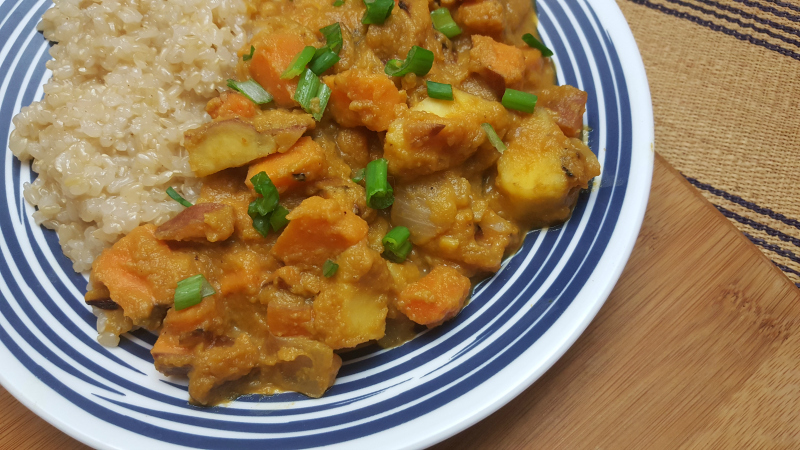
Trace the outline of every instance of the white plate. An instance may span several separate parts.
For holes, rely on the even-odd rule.
[[[632,249],[642,221],[649,192],[653,161],[653,120],[648,85],[635,42],[614,0],[542,0],[538,1],[542,38],[554,51],[560,80],[589,92],[586,120],[591,129],[589,142],[604,170],[588,195],[582,195],[572,219],[561,228],[529,234],[523,249],[494,277],[478,287],[473,300],[456,319],[396,349],[385,351],[374,348],[347,353],[337,382],[323,398],[314,400],[295,394],[243,398],[225,407],[202,409],[187,405],[187,388],[156,373],[148,350],[156,337],[143,330],[124,336],[118,349],[104,349],[95,340],[95,319],[82,300],[87,279],[74,273],[60,249],[54,233],[36,226],[31,219],[32,208],[21,197],[21,185],[33,176],[28,165],[21,165],[7,150],[3,162],[5,208],[0,209],[0,382],[21,402],[61,430],[90,445],[102,448],[305,448],[325,445],[340,448],[416,448],[436,443],[477,422],[513,398],[544,373],[578,337],[598,311],[617,280]],[[34,28],[49,1],[3,0],[0,4],[0,138],[6,149],[13,114],[42,95],[41,85],[46,81],[47,42]]]

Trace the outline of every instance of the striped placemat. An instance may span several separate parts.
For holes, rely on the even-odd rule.
[[[796,285],[800,286],[800,0],[617,0],[637,40],[647,71],[653,98],[655,121],[656,149],[778,266]]]

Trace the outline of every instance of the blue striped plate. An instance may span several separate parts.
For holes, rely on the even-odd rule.
[[[633,247],[645,211],[653,165],[653,124],[649,90],[638,50],[622,14],[613,0],[538,0],[542,39],[554,50],[560,81],[589,92],[586,120],[590,128],[589,141],[603,168],[589,195],[582,196],[571,220],[560,228],[531,232],[520,252],[506,262],[499,274],[477,286],[473,300],[456,319],[394,350],[367,348],[345,354],[338,381],[321,400],[290,393],[266,397],[245,397],[226,406],[205,409],[189,406],[187,388],[156,373],[149,350],[156,336],[141,330],[124,336],[118,349],[106,349],[95,341],[95,318],[82,300],[87,278],[72,271],[70,263],[62,254],[54,233],[36,226],[31,218],[32,208],[21,196],[21,186],[34,175],[7,151],[2,162],[4,208],[0,209],[0,383],[25,405],[63,431],[88,444],[100,448],[197,448],[222,449],[335,447],[340,448],[415,448],[431,445],[479,421],[521,392],[546,371],[578,337],[600,308],[618,278]],[[34,27],[50,2],[45,0],[1,0],[0,5],[0,138],[6,149],[13,115],[40,96],[47,77],[48,44]]]

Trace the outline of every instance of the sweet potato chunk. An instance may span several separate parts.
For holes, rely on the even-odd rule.
[[[246,97],[236,92],[223,92],[220,96],[210,100],[206,106],[206,110],[213,119],[220,119],[220,120],[240,117],[247,118],[253,117],[257,113],[256,105]]]
[[[472,34],[486,35],[490,36],[502,33],[504,26],[505,12],[502,4],[496,0],[479,0],[464,3],[459,7],[455,15],[454,19],[462,26],[464,30]]]
[[[331,259],[349,247],[366,238],[368,231],[368,226],[366,222],[351,211],[346,210],[336,200],[327,200],[320,197],[310,197],[305,200],[286,217],[291,221],[278,238],[272,250],[273,254],[287,264],[297,264],[322,265],[327,259]]]
[[[503,136],[511,123],[508,113],[500,103],[486,100],[453,88],[454,101],[437,100],[429,98],[424,100],[391,124],[385,138],[384,156],[388,161],[390,174],[406,179],[424,175],[451,168],[463,162],[477,150],[486,140],[486,136],[481,127],[482,122],[490,123],[499,135]]]
[[[328,109],[335,120],[344,127],[351,127],[364,126],[373,131],[385,131],[388,127],[390,122],[396,118],[405,107],[405,95],[400,93],[391,79],[384,74],[373,73],[363,70],[353,69],[331,76],[325,77],[323,81],[331,88],[332,92],[328,105]]]
[[[260,133],[249,123],[237,118],[208,123],[196,129],[188,131],[185,135],[185,146],[189,154],[189,162],[193,172],[199,177],[203,177],[231,167],[238,167],[257,159],[276,152],[277,148],[276,142],[273,136]]]
[[[235,209],[229,205],[214,203],[203,203],[189,207],[170,220],[158,227],[155,232],[155,238],[163,240],[188,241],[202,241],[215,242],[224,240],[233,235],[235,219]]]
[[[285,295],[273,299],[269,302],[267,310],[267,323],[270,333],[276,336],[306,336],[311,337],[313,334],[313,306],[311,302],[296,296]]]
[[[471,35],[473,45],[469,53],[470,55],[469,70],[482,76],[501,91],[507,87],[519,83],[523,78],[526,67],[525,58],[522,50],[513,46],[500,43],[489,37],[477,35]]]
[[[471,289],[470,280],[451,267],[443,266],[437,266],[419,281],[409,284],[400,294],[397,301],[397,308],[416,323],[433,327],[455,316],[461,309]]]
[[[254,162],[249,168],[246,181],[248,187],[253,188],[250,178],[263,171],[267,174],[280,193],[306,186],[315,181],[324,177],[327,171],[326,156],[322,148],[309,137],[302,137],[294,146],[284,153],[274,154]]]
[[[151,317],[155,314],[166,312],[166,308],[172,305],[174,290],[178,281],[197,273],[190,256],[172,251],[166,244],[155,237],[156,226],[151,225],[141,225],[104,252],[94,261],[91,276],[92,285],[99,289],[102,285],[108,289],[111,299],[123,309],[125,316],[131,319],[135,325],[153,328],[159,325],[162,317]]]
[[[498,173],[495,184],[501,196],[501,210],[507,215],[534,226],[544,226],[565,221],[570,215],[580,190],[588,187],[588,182],[600,173],[599,164],[594,154],[578,139],[566,137],[548,109],[538,109],[524,121],[497,163]]]
[[[273,96],[274,101],[278,106],[287,107],[297,106],[298,104],[293,98],[298,82],[298,78],[286,79],[280,79],[281,75],[288,67],[296,55],[304,49],[305,43],[300,35],[295,34],[281,33],[270,34],[266,33],[261,33],[254,38],[253,42],[255,50],[249,69],[251,77]]]

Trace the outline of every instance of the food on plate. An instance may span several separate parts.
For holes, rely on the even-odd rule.
[[[59,232],[62,245],[79,270],[91,263],[90,286],[85,299],[98,317],[99,341],[110,346],[135,326],[159,331],[152,353],[156,369],[167,375],[188,376],[191,402],[208,406],[243,394],[294,391],[318,398],[332,385],[342,362],[338,352],[373,342],[388,348],[410,340],[420,328],[439,326],[459,313],[469,298],[472,282],[497,271],[531,228],[557,225],[568,219],[580,194],[600,172],[599,162],[581,139],[587,94],[572,86],[556,86],[550,50],[535,37],[536,18],[528,1],[430,2],[419,0],[254,0],[246,4],[184,1],[154,9],[117,2],[102,2],[83,8],[62,0],[45,16],[43,30],[56,41],[53,80],[44,101],[24,110],[18,118],[12,149],[20,158],[33,157],[40,176],[25,196],[39,207],[36,219]],[[117,26],[90,30],[127,43],[128,35],[154,36],[153,49],[123,48],[115,66],[103,62],[109,51],[59,20],[84,22],[101,13]],[[170,57],[159,58],[180,47],[181,38],[197,45]],[[124,89],[138,91],[130,104],[106,100],[132,94]],[[156,83],[152,94],[137,90],[144,81]],[[206,19],[201,26],[186,25],[199,14]],[[111,117],[100,120],[92,105]]]

